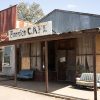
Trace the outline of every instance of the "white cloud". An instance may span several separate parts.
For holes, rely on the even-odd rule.
[[[73,4],[68,4],[67,7],[67,9],[72,10],[74,10],[77,6]]]

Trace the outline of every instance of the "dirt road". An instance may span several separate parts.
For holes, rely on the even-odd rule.
[[[24,91],[12,88],[8,87],[0,86],[0,100],[64,100],[64,99],[52,97],[39,94],[33,93],[26,91]]]

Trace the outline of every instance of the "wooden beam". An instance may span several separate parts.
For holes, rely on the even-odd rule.
[[[83,36],[83,35],[79,33],[80,34],[76,33],[78,34],[72,33],[73,34],[68,33],[70,34],[65,33],[58,35],[56,34],[44,36],[36,37],[29,38],[16,40],[10,41],[4,41],[0,42],[0,46],[13,45],[18,44],[31,43],[37,41],[35,42],[40,41],[50,41],[64,39],[77,38],[79,38],[77,37]]]
[[[96,77],[96,34],[94,34],[92,38],[93,40],[92,39],[93,43],[93,67],[94,79],[94,100],[97,100],[97,90]]]
[[[45,41],[45,76],[46,88],[46,92],[48,92],[48,43],[49,42]]]
[[[15,69],[14,82],[14,86],[17,86],[17,45],[15,45]]]
[[[78,31],[74,32],[76,31],[72,32],[67,32],[59,34],[55,34],[43,36],[32,37],[32,38],[21,39],[9,41],[4,41],[0,42],[0,46],[12,45],[17,44],[29,43],[33,43],[31,42],[35,41],[33,42],[38,41],[49,41],[63,39],[76,38],[77,38],[84,35],[85,34],[96,34],[94,33],[99,34],[100,33],[99,30],[99,28],[93,28],[95,29],[90,29]]]

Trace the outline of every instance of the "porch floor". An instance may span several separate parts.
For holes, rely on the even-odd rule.
[[[54,94],[58,94],[62,96],[74,97],[78,98],[85,99],[93,100],[94,98],[94,91],[90,89],[84,89],[80,88],[82,89],[75,87],[71,86],[73,85],[68,85],[67,83],[63,82],[49,82],[49,93]],[[45,92],[45,82],[31,81],[17,81],[17,87],[23,89],[31,90],[34,91]],[[3,86],[1,85],[10,86],[14,86],[14,80],[9,80],[1,78],[0,81],[0,85]],[[100,90],[99,88],[97,92],[98,94],[98,100],[100,100],[100,94],[99,96],[100,92]]]

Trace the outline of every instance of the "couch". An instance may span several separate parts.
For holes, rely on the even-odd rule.
[[[94,87],[94,77],[93,73],[82,73],[80,77],[81,78],[76,78],[76,85],[84,86],[89,87]],[[97,87],[100,87],[100,73],[97,73],[96,76]]]
[[[33,79],[34,75],[34,70],[26,69],[19,71],[18,75],[17,73],[17,78],[20,79]]]

